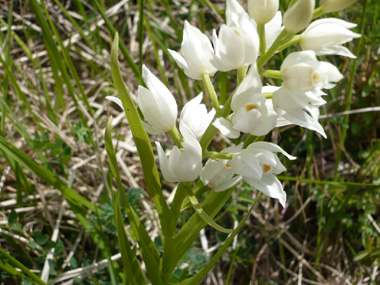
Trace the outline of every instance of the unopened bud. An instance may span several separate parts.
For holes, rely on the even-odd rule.
[[[279,0],[248,0],[248,11],[251,17],[259,24],[265,24],[272,20],[279,8]]]
[[[322,9],[325,13],[337,11],[344,9],[350,6],[356,2],[358,0],[321,0],[320,3],[320,5]]]
[[[315,0],[299,0],[285,12],[283,19],[283,23],[287,31],[294,33],[296,33],[306,28],[309,24],[312,18],[313,13],[315,4]]]

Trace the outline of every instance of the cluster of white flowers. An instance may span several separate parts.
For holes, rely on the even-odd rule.
[[[218,156],[226,159],[211,158],[203,165],[205,154],[199,142],[206,130],[211,124],[227,137],[236,138],[246,133],[256,136],[264,136],[276,127],[294,124],[313,130],[325,137],[325,132],[318,121],[319,107],[327,102],[321,97],[326,94],[321,90],[332,88],[343,76],[335,66],[330,63],[318,60],[317,55],[338,55],[350,57],[355,56],[342,44],[360,36],[349,30],[356,25],[334,18],[327,18],[311,22],[315,8],[315,0],[298,0],[286,11],[283,18],[279,10],[279,0],[248,0],[248,14],[237,0],[226,0],[226,24],[221,25],[218,35],[215,29],[212,33],[212,41],[198,29],[185,21],[182,46],[182,55],[171,49],[169,52],[186,75],[195,80],[204,80],[218,71],[245,70],[250,69],[234,93],[230,104],[231,112],[224,117],[216,116],[216,110],[207,111],[206,105],[200,103],[204,97],[202,93],[187,103],[182,109],[179,120],[180,135],[176,128],[178,112],[176,101],[167,87],[143,65],[143,77],[147,87],[138,86],[138,105],[145,119],[144,126],[149,134],[159,134],[165,132],[176,133],[180,138],[167,157],[159,142],[156,142],[161,171],[166,181],[173,182],[193,182],[199,177],[203,183],[216,191],[221,191],[234,187],[241,179],[270,197],[275,198],[285,207],[286,195],[280,181],[274,176],[286,170],[275,153],[279,152],[291,159],[296,159],[273,143],[265,142],[254,142],[243,148],[243,143],[225,148]],[[259,70],[258,60],[275,54],[279,47],[278,42],[285,38],[291,39],[302,31],[298,38],[302,51],[294,52],[286,57],[277,73],[282,76],[282,86],[262,86]],[[334,0],[320,0],[322,12],[335,11],[346,7],[356,1]],[[107,97],[122,107],[119,100],[114,97]]]

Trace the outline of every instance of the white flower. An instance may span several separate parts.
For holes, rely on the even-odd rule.
[[[337,11],[344,9],[350,6],[358,0],[321,0],[320,3],[320,5],[322,9],[325,13]]]
[[[265,35],[266,45],[266,49],[269,49],[273,43],[279,35],[283,30],[285,26],[282,26],[282,16],[281,11],[279,11],[275,14],[274,18],[265,25]]]
[[[186,103],[181,112],[180,123],[184,123],[188,127],[198,140],[200,140],[205,131],[210,124],[213,119],[215,115],[215,109],[213,109],[209,112],[207,112],[206,106],[201,103],[203,96],[202,91],[198,96]]]
[[[283,72],[283,86],[305,92],[308,91],[317,91],[326,88],[331,88],[335,86],[329,82],[336,82],[342,79],[343,77],[339,71],[333,64],[326,62],[320,62],[313,51],[303,51],[292,53],[286,57],[281,66],[280,72]]]
[[[332,18],[328,18],[326,19],[322,19],[312,22],[302,34],[301,41],[301,46],[303,50],[314,50],[317,55],[337,55],[346,56],[352,58],[356,57],[346,48],[340,45],[351,41],[355,38],[357,38],[361,35],[348,30],[356,27],[356,24],[350,23],[343,20]]]
[[[239,86],[232,98],[231,107],[233,112],[231,118],[231,124],[226,119],[218,118],[213,125],[221,131],[225,135],[228,137],[235,138],[239,136],[239,132],[248,133],[257,136],[267,135],[275,126],[277,115],[274,113],[269,113],[265,102],[265,98],[261,93],[262,88],[260,76],[259,76],[256,65],[252,65],[247,75]]]
[[[321,91],[317,92],[310,92],[312,91],[304,92],[287,88],[283,86],[279,90],[274,92],[272,99],[274,109],[281,118],[286,120],[281,122],[285,125],[290,123],[298,125],[311,130],[316,131],[326,138],[326,135],[322,127],[318,121],[319,111],[319,107],[327,102],[320,96],[326,94]],[[279,126],[279,122],[277,122],[277,126]]]
[[[183,40],[181,45],[183,57],[179,54],[172,50],[168,50],[177,63],[184,71],[186,75],[193,79],[198,80],[202,80],[202,74],[214,75],[217,70],[210,62],[213,57],[214,52],[210,41],[206,35],[202,33],[199,29],[193,26],[186,21],[185,21],[183,37]]]
[[[280,152],[292,160],[297,158],[290,155],[275,144],[266,142],[256,142],[251,144],[245,149],[233,156],[232,162],[232,166],[236,173],[242,176],[245,181],[251,186],[256,188],[269,197],[278,199],[281,205],[285,208],[286,195],[280,182],[275,176],[276,175],[286,170],[286,169],[280,161],[275,153]]]
[[[272,20],[278,10],[279,6],[279,0],[248,0],[248,11],[250,15],[255,21],[256,23],[261,24],[265,24]]]
[[[175,126],[178,112],[176,102],[173,96],[169,90],[157,77],[153,75],[145,65],[143,65],[143,78],[148,88],[141,86],[138,87],[138,104],[146,122],[143,122],[148,133],[157,134],[169,131]]]
[[[313,13],[315,4],[315,0],[299,0],[293,5],[284,13],[283,22],[286,30],[292,33],[296,33],[306,28],[310,22],[312,18]]]
[[[226,20],[227,24],[222,25],[219,32],[219,37],[214,29],[213,34],[213,42],[215,51],[215,55],[212,63],[218,70],[227,71],[247,66],[255,62],[257,58],[259,49],[259,39],[255,25],[248,15],[236,0],[227,0],[226,7]]]
[[[242,177],[240,175],[234,176],[235,174],[234,170],[231,165],[232,165],[232,160],[215,160],[209,159],[202,170],[200,174],[200,179],[202,180],[203,184],[208,186],[218,192],[226,190],[232,187],[241,181]],[[243,143],[237,146],[232,146],[221,151],[221,153],[236,153],[242,151]]]
[[[157,149],[160,166],[161,171],[165,180],[169,182],[188,182],[193,181],[197,178],[199,174],[202,169],[202,150],[200,145],[196,138],[186,126],[187,125],[181,124],[180,129],[181,133],[184,138],[184,142],[182,144],[183,148],[181,150],[176,146],[174,146],[170,153],[169,157],[167,157],[162,148],[159,142],[156,142]]]

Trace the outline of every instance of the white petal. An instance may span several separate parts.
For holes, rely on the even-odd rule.
[[[214,52],[210,41],[208,37],[204,34],[197,28],[185,21],[185,25],[182,46],[182,52],[190,70],[192,71],[191,74],[204,73],[210,74],[212,77],[217,70],[212,64],[211,62]]]
[[[263,174],[263,170],[258,160],[255,155],[251,152],[245,149],[244,148],[241,152],[233,155],[232,164],[232,166],[236,173],[241,175],[245,177],[250,177],[254,178],[259,179],[261,178]]]
[[[202,79],[202,75],[200,71],[199,70],[197,71],[190,69],[189,68],[187,63],[185,59],[178,53],[172,50],[168,49],[169,52],[174,59],[177,63],[179,67],[183,69],[184,73],[189,77],[196,80],[200,80]]]
[[[158,155],[160,166],[161,171],[164,178],[169,182],[177,182],[177,178],[172,174],[169,168],[169,165],[167,157],[162,148],[159,142],[154,142],[156,143]]]
[[[280,182],[274,175],[270,174],[266,174],[265,176],[264,174],[261,180],[255,179],[248,177],[243,177],[244,180],[251,186],[256,188],[264,194],[269,197],[274,198],[279,200],[280,204],[284,207],[285,207],[286,199],[286,192],[284,191]]]
[[[105,98],[117,104],[120,108],[124,110],[122,103],[122,101],[118,98],[114,96],[106,96]]]
[[[215,160],[209,159],[203,168],[200,174],[200,178],[202,181],[204,185],[206,185],[210,183],[214,178],[216,176],[217,176],[222,169],[224,169],[225,165],[227,162],[227,160]]]
[[[253,96],[256,94],[261,94],[262,85],[260,76],[258,72],[256,64],[253,64],[250,68],[246,76],[238,87],[233,96],[231,103],[231,110],[236,111],[245,105],[249,101],[254,101],[259,98]]]
[[[247,149],[253,149],[258,148],[267,150],[273,152],[279,152],[285,155],[288,159],[293,160],[297,158],[289,154],[276,144],[268,142],[254,142],[247,147]]]
[[[184,137],[184,141],[182,144],[184,148],[192,148],[197,155],[201,160],[202,156],[202,149],[198,141],[194,135],[187,126],[188,125],[184,124],[181,120],[180,127],[180,131],[183,137]]]
[[[240,132],[236,130],[232,127],[232,123],[224,118],[218,118],[212,123],[215,128],[216,128],[225,136],[229,138],[237,138],[240,136]]]
[[[234,186],[242,180],[242,177],[239,175],[227,180],[225,180],[216,187],[212,189],[216,192],[219,192],[224,191],[228,189],[233,187]]]

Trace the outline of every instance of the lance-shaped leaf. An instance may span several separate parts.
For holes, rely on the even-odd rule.
[[[118,50],[119,38],[116,32],[111,52],[111,69],[113,81],[121,99],[125,113],[131,129],[140,158],[146,183],[147,183],[149,193],[155,204],[165,236],[169,236],[171,221],[171,213],[162,192],[158,173],[155,162],[153,151],[147,134],[144,128],[138,112],[124,82],[119,68],[118,55]]]
[[[118,189],[116,198],[114,202],[115,204],[115,215],[122,215],[117,211],[120,211],[119,198],[121,196],[127,214],[137,242],[139,244],[142,257],[146,265],[146,270],[151,281],[155,284],[161,284],[159,273],[159,264],[160,260],[158,252],[154,244],[137,215],[130,205],[123,188],[111,137],[112,123],[112,116],[108,122],[106,127],[105,138],[106,149],[112,173],[116,180]],[[145,279],[142,272],[135,255],[131,254],[129,242],[127,241],[122,220],[115,216],[119,228],[118,232],[119,236],[119,243],[123,243],[122,252],[124,251],[123,263],[124,263],[131,267],[133,274],[141,276],[135,280],[139,285]]]

